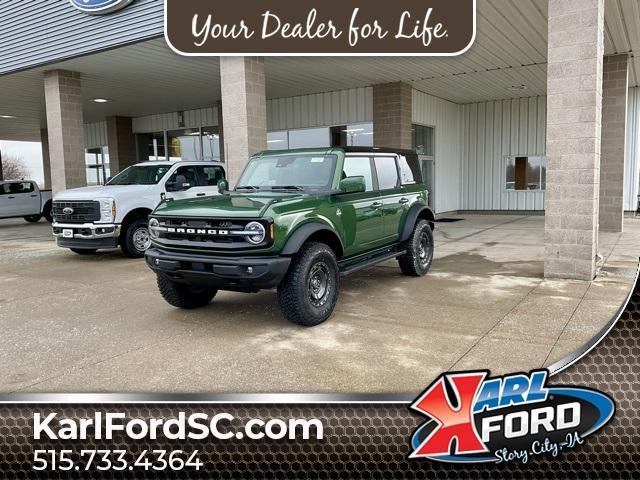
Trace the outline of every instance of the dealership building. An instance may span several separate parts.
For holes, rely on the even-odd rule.
[[[183,57],[173,52],[164,39],[164,1],[135,0],[119,10],[101,16],[84,13],[68,0],[0,1],[0,140],[42,141],[46,185],[57,191],[100,182],[133,163],[155,159],[224,160],[231,182],[237,179],[249,155],[264,149],[357,145],[414,149],[419,155],[435,213],[486,212],[545,214],[545,276],[591,280],[596,270],[599,231],[620,232],[625,212],[637,211],[640,162],[640,0],[477,0],[476,40],[466,53],[453,57]]]

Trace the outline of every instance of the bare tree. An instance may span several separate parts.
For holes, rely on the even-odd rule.
[[[2,156],[2,161],[1,165],[2,171],[2,178],[5,180],[19,180],[28,178],[30,176],[30,172],[23,160],[21,156],[9,153],[4,153]]]

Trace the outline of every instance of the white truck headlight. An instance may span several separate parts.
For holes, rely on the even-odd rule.
[[[255,235],[248,236],[247,238],[249,242],[256,245],[261,243],[265,240],[266,236],[266,232],[265,228],[261,223],[253,221],[248,224],[245,228],[246,231],[256,232]]]
[[[115,222],[116,214],[116,201],[112,198],[104,198],[96,200],[100,203],[100,223],[111,223]]]

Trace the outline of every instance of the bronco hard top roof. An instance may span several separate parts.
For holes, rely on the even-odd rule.
[[[370,147],[349,146],[345,147],[329,147],[307,148],[303,148],[284,150],[268,150],[257,153],[254,157],[290,154],[322,154],[327,155],[337,151],[342,151],[345,153],[384,153],[404,155],[417,155],[414,151],[403,149],[399,149],[383,147]]]

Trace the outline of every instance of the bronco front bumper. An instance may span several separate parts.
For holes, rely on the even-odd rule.
[[[247,292],[256,292],[263,289],[270,289],[278,286],[288,270],[292,258],[277,256],[264,257],[254,256],[235,257],[227,256],[222,257],[169,252],[152,247],[145,252],[145,259],[148,266],[157,273],[162,274],[179,283],[198,286],[208,286],[222,290],[227,290]]]

